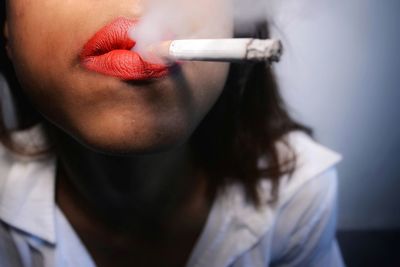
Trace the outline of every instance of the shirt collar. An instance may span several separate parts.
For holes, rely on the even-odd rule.
[[[48,155],[33,158],[23,157],[12,152],[3,147],[0,147],[0,162],[5,162],[4,167],[5,170],[0,177],[0,219],[12,227],[50,243],[54,245],[56,241],[55,226],[55,160],[54,156]],[[18,132],[13,135],[13,139],[29,147],[37,147],[43,145],[43,134],[40,126],[35,126],[28,130]]]

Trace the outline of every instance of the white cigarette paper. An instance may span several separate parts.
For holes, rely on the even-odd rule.
[[[162,44],[157,47],[153,47],[151,50],[161,57],[167,60],[188,61],[208,61],[231,62],[253,61],[258,62],[279,62],[282,52],[282,43],[278,40],[268,39],[237,38],[239,39],[199,39],[177,40],[163,42]]]

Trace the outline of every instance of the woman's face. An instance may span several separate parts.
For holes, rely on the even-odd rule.
[[[145,65],[138,56],[126,51],[115,51],[111,54],[104,56],[111,49],[128,50],[127,40],[121,40],[125,34],[126,24],[142,17],[146,0],[106,0],[102,1],[88,0],[7,0],[7,22],[4,31],[8,40],[8,52],[24,90],[39,111],[50,121],[81,142],[96,150],[119,153],[141,153],[165,150],[181,144],[187,140],[222,92],[229,66],[224,63],[187,62],[172,70],[163,69],[156,75],[146,74],[159,70],[157,66]],[[200,12],[194,12],[187,23],[195,28],[201,26],[203,35],[210,26],[210,35],[205,37],[218,38],[232,37],[232,18],[222,12],[218,12],[218,23],[205,24]],[[203,0],[215,5],[224,5],[223,0]],[[110,40],[109,35],[122,30],[119,37]],[[101,44],[106,38],[111,43]],[[212,17],[214,11],[210,10],[208,15]],[[196,10],[196,1],[192,7]],[[124,69],[129,72],[121,74]]]

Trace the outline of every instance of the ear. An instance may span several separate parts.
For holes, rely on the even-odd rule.
[[[5,42],[5,47],[7,54],[10,59],[12,59],[12,54],[10,49],[8,40],[9,38],[9,30],[7,20],[6,20],[4,24],[3,30],[3,34]]]

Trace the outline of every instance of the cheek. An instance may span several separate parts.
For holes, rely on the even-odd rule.
[[[73,89],[80,85],[84,79],[78,75],[80,71],[78,56],[82,45],[91,33],[95,20],[91,19],[86,7],[88,0],[79,6],[79,1],[31,0],[10,0],[8,6],[8,12],[9,46],[14,67],[19,81],[27,94],[31,99],[34,105],[47,117],[51,117],[55,120],[63,120],[67,115],[66,109],[78,107],[70,104],[83,96]],[[86,16],[81,15],[86,12]]]
[[[29,90],[28,94],[36,95],[40,95],[40,99],[46,98],[51,96],[51,91],[46,90],[54,77],[55,78],[62,81],[64,75],[69,67],[76,63],[75,52],[78,48],[72,40],[79,38],[79,31],[74,37],[71,30],[75,28],[73,16],[65,20],[61,14],[56,11],[63,8],[53,4],[57,1],[47,1],[42,0],[32,1],[25,1],[17,0],[15,1],[10,1],[8,16],[8,22],[10,31],[10,51],[12,55],[12,60],[19,80],[24,87],[35,88],[35,90]],[[66,1],[59,1],[57,2],[61,3]]]

